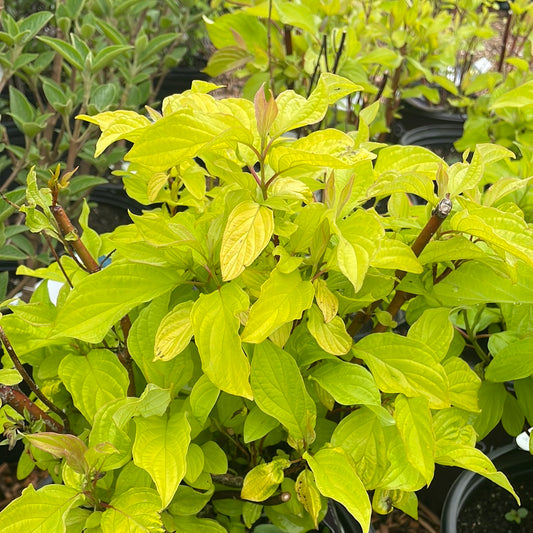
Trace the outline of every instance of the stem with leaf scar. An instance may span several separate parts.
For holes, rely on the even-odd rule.
[[[40,416],[45,412],[38,413],[40,418],[43,418],[47,424],[47,419],[51,420],[57,425],[57,429],[53,430],[58,432],[69,431],[69,421],[67,415],[45,396],[32,378],[24,368],[8,338],[3,328],[0,325],[0,339],[15,367],[22,377],[25,382],[33,393],[53,412],[59,416],[63,422],[63,428],[47,415],[44,417]],[[16,405],[20,402],[24,403],[24,399],[16,395],[12,395],[14,400],[17,400]],[[31,401],[26,397],[27,401],[31,403]],[[24,397],[23,393],[19,393]],[[28,405],[23,406],[28,408]],[[15,408],[17,408],[13,405],[11,406]]]

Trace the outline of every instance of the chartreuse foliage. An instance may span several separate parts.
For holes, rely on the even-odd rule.
[[[323,75],[308,100],[289,90],[274,98],[259,90],[254,102],[233,98],[216,100],[209,94],[216,86],[197,82],[190,91],[167,98],[152,122],[120,110],[85,118],[102,128],[98,151],[121,139],[132,142],[124,183],[130,195],[141,201],[159,203],[109,234],[99,236],[86,227],[82,238],[95,258],[115,250],[110,265],[90,275],[69,259],[60,259],[73,284],[64,284],[56,304],[50,302],[46,283],[39,286],[29,303],[12,305],[12,313],[2,318],[2,326],[22,361],[31,364],[41,389],[70,416],[72,433],[61,435],[28,428],[26,442],[37,464],[50,468],[56,484],[36,491],[29,489],[0,514],[1,531],[113,532],[150,531],[243,531],[264,515],[284,531],[303,532],[316,527],[325,514],[328,498],[342,503],[367,531],[372,508],[385,513],[395,506],[417,516],[416,491],[431,482],[436,464],[455,465],[478,472],[515,494],[507,480],[474,445],[502,416],[507,426],[531,419],[533,234],[517,206],[506,200],[507,189],[487,184],[487,170],[512,153],[490,145],[480,145],[471,160],[449,165],[422,147],[383,146],[369,141],[366,119],[354,135],[327,128],[297,140],[284,134],[321,120],[331,103],[359,87],[336,75]],[[437,203],[435,181],[441,197],[449,193],[454,210],[419,257],[411,249]],[[508,329],[491,337],[484,366],[472,370],[459,356],[464,345],[460,331],[483,353],[475,334],[504,320]],[[30,174],[26,212],[31,230],[57,231],[48,215],[48,191],[38,191]],[[404,290],[408,335],[395,332],[395,317],[384,310],[397,291]],[[393,330],[353,337],[362,312]],[[51,280],[61,279],[57,264],[28,274]],[[387,211],[378,213],[371,202],[389,196]],[[428,205],[411,205],[407,192],[424,198]],[[505,390],[503,382],[515,378],[516,398]],[[29,456],[22,456],[21,474],[33,468]],[[120,363],[131,357],[131,372]],[[13,371],[4,380],[13,383]]]

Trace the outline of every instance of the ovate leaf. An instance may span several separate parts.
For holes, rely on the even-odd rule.
[[[296,441],[311,443],[314,439],[314,429],[316,414],[315,404],[307,392],[297,364],[292,356],[269,341],[265,341],[255,348],[252,362],[251,383],[255,400],[260,409],[280,422],[287,430],[290,437]]]
[[[274,270],[269,278],[261,287],[261,294],[257,301],[252,305],[247,323],[242,333],[242,342],[261,343],[278,328],[287,322],[301,318],[303,311],[311,307],[314,294],[312,282],[301,280],[298,270],[287,274]]]
[[[269,242],[274,228],[273,212],[268,208],[251,201],[246,201],[237,205],[230,214],[226,228],[223,235],[220,257],[223,279],[227,281],[235,278],[256,259]]]
[[[175,413],[167,416],[154,416],[146,418],[135,418],[136,434],[133,449],[133,457],[135,464],[148,472],[155,484],[161,500],[163,509],[168,506],[186,472],[186,458],[190,440],[190,433],[191,429],[184,413]]]
[[[290,466],[290,460],[283,458],[275,458],[271,463],[263,463],[255,467],[247,473],[241,492],[241,498],[247,500],[258,502],[263,501],[275,493],[277,488],[284,478],[284,470]]]
[[[22,495],[10,503],[0,514],[0,530],[4,533],[19,533],[23,532],[46,533],[54,532],[63,533],[67,532],[66,521],[69,511],[84,500],[84,496],[76,490],[66,485],[46,485],[36,492],[32,484],[22,491]]]
[[[322,495],[340,502],[361,525],[363,531],[368,531],[370,525],[371,505],[365,487],[358,476],[353,462],[341,448],[327,448],[319,451],[313,456],[306,452],[302,455],[313,472],[316,484]]]
[[[177,305],[173,310],[164,317],[160,324],[156,334],[155,344],[154,348],[155,358],[164,361],[172,359],[181,353],[189,343],[193,334],[193,331],[190,317],[194,301],[187,301]]]
[[[450,405],[447,376],[443,368],[435,359],[433,352],[420,341],[392,333],[380,333],[366,336],[353,347],[354,354],[364,360],[369,367],[380,389],[385,392],[400,392],[409,397],[423,396],[428,399],[432,408],[444,408]]]
[[[498,351],[486,369],[485,376],[487,380],[494,382],[502,382],[525,378],[533,375],[533,337],[528,337],[510,344]]]
[[[103,512],[100,524],[103,533],[133,532],[138,533],[161,533],[164,531],[159,512],[161,508],[161,499],[155,490],[148,488],[140,487],[136,487],[120,494],[112,499],[108,508]]]
[[[410,328],[408,334],[408,338],[418,339],[432,349],[438,361],[441,361],[446,355],[454,335],[454,329],[449,317],[450,310],[446,308],[427,309],[422,315]]]
[[[408,398],[401,394],[396,397],[395,406],[395,418],[397,427],[404,443],[407,459],[411,465],[419,471],[429,485],[433,477],[434,469],[434,454],[435,438],[432,427],[432,420],[428,402],[425,398]]]
[[[449,444],[444,441],[437,445],[436,454],[436,462],[443,465],[456,466],[475,472],[487,478],[511,493],[520,505],[520,500],[507,478],[502,472],[498,472],[496,468],[489,459],[481,451],[476,448],[455,443]]]
[[[504,212],[492,207],[473,207],[459,212],[451,219],[452,229],[472,235],[499,249],[504,250],[533,266],[533,232],[526,222],[516,214],[508,212]]]
[[[231,394],[252,398],[252,392],[248,381],[250,372],[250,364],[242,348],[241,340],[238,334],[240,323],[237,315],[248,308],[248,298],[245,292],[236,285],[230,284],[225,284],[218,290],[207,295],[201,295],[194,305],[191,316],[195,339],[202,362],[202,368],[212,383],[222,390]]]
[[[88,421],[92,422],[97,411],[107,403],[112,400],[126,397],[129,383],[128,375],[126,370],[119,361],[117,356],[107,349],[93,349],[85,356],[69,354],[63,358],[59,367],[59,376],[72,397],[74,404]]]
[[[254,406],[247,415],[244,425],[244,442],[246,443],[260,439],[277,427],[279,423],[276,419],[262,411],[259,407]]]
[[[308,312],[308,329],[321,348],[327,352],[334,355],[345,355],[350,349],[352,345],[352,340],[346,331],[345,324],[340,316],[336,316],[329,322],[324,321],[323,315],[318,306],[314,305]]]
[[[354,460],[358,471],[366,487],[370,489],[375,488],[380,484],[388,462],[387,457],[387,444],[384,429],[384,425],[375,412],[363,407],[347,415],[337,426],[334,431],[331,440],[332,446],[341,446]]]
[[[481,381],[477,374],[471,369],[467,362],[460,358],[456,357],[452,357],[447,359],[443,362],[443,366],[447,374],[450,387],[450,400],[452,404],[468,411],[478,412],[479,408],[478,401],[478,397]]]
[[[203,424],[205,423],[219,396],[220,390],[210,381],[206,375],[202,375],[194,385],[189,398],[193,415]]]
[[[337,255],[337,263],[340,270],[344,275],[352,284],[355,292],[359,291],[362,285],[369,266],[369,256],[365,248],[356,243],[352,243],[339,234],[339,241],[336,249]]]
[[[323,361],[318,365],[313,367],[310,372],[310,377],[315,380],[339,403],[343,405],[356,405],[360,404],[373,405],[381,405],[381,397],[377,386],[372,376],[368,370],[359,365],[340,361],[331,361]]]
[[[56,337],[70,336],[88,342],[96,343],[101,341],[114,323],[139,304],[153,299],[162,294],[171,290],[178,285],[181,279],[179,272],[174,268],[163,268],[147,264],[113,263],[106,268],[81,280],[70,293],[65,303],[60,309],[53,332]]]

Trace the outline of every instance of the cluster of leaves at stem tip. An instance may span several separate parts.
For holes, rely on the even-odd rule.
[[[416,491],[431,482],[436,464],[452,465],[476,471],[516,495],[508,480],[474,444],[501,419],[513,430],[531,414],[532,334],[527,321],[533,302],[533,231],[509,195],[529,184],[530,179],[493,177],[515,154],[498,145],[480,144],[471,156],[451,165],[422,147],[388,146],[370,140],[369,127],[378,112],[377,103],[360,113],[357,132],[324,129],[295,138],[292,134],[321,121],[330,105],[362,87],[335,74],[322,74],[309,98],[285,90],[275,98],[261,89],[252,100],[212,97],[217,85],[195,81],[191,90],[164,99],[160,112],[148,107],[149,117],[126,110],[79,116],[102,129],[96,155],[123,138],[133,144],[126,157],[130,167],[120,173],[128,194],[149,207],[128,224],[100,236],[87,225],[89,207],[85,203],[79,222],[82,232],[63,233],[69,227],[53,202],[59,176],[39,190],[34,172],[29,172],[24,211],[28,228],[61,239],[69,252],[44,269],[19,268],[20,273],[42,279],[28,304],[7,302],[10,311],[0,321],[13,361],[4,356],[2,420],[27,444],[18,469],[23,476],[36,466],[50,470],[54,483],[36,491],[31,487],[0,513],[0,529],[8,533],[23,530],[86,531],[244,531],[265,518],[284,531],[300,532],[319,527],[330,499],[340,502],[368,531],[372,509],[385,514],[395,507],[417,517]],[[50,429],[50,420],[9,403],[10,394],[22,378],[13,367],[17,360],[31,365],[40,393],[68,419],[70,431]],[[466,341],[476,346],[482,360],[474,370],[460,357]],[[33,405],[59,425],[56,413],[33,396]],[[478,334],[489,325],[495,333],[487,349]],[[48,283],[62,282],[57,298],[51,301]],[[504,388],[507,380],[515,379],[516,397]],[[95,258],[112,259],[103,269]],[[387,197],[385,211],[375,209]],[[412,194],[425,200],[414,204]]]

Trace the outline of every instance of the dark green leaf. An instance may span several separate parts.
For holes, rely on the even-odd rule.
[[[44,36],[38,37],[38,39],[45,43],[58,53],[70,64],[78,70],[82,71],[84,68],[84,59],[76,48],[70,44],[60,39]]]

